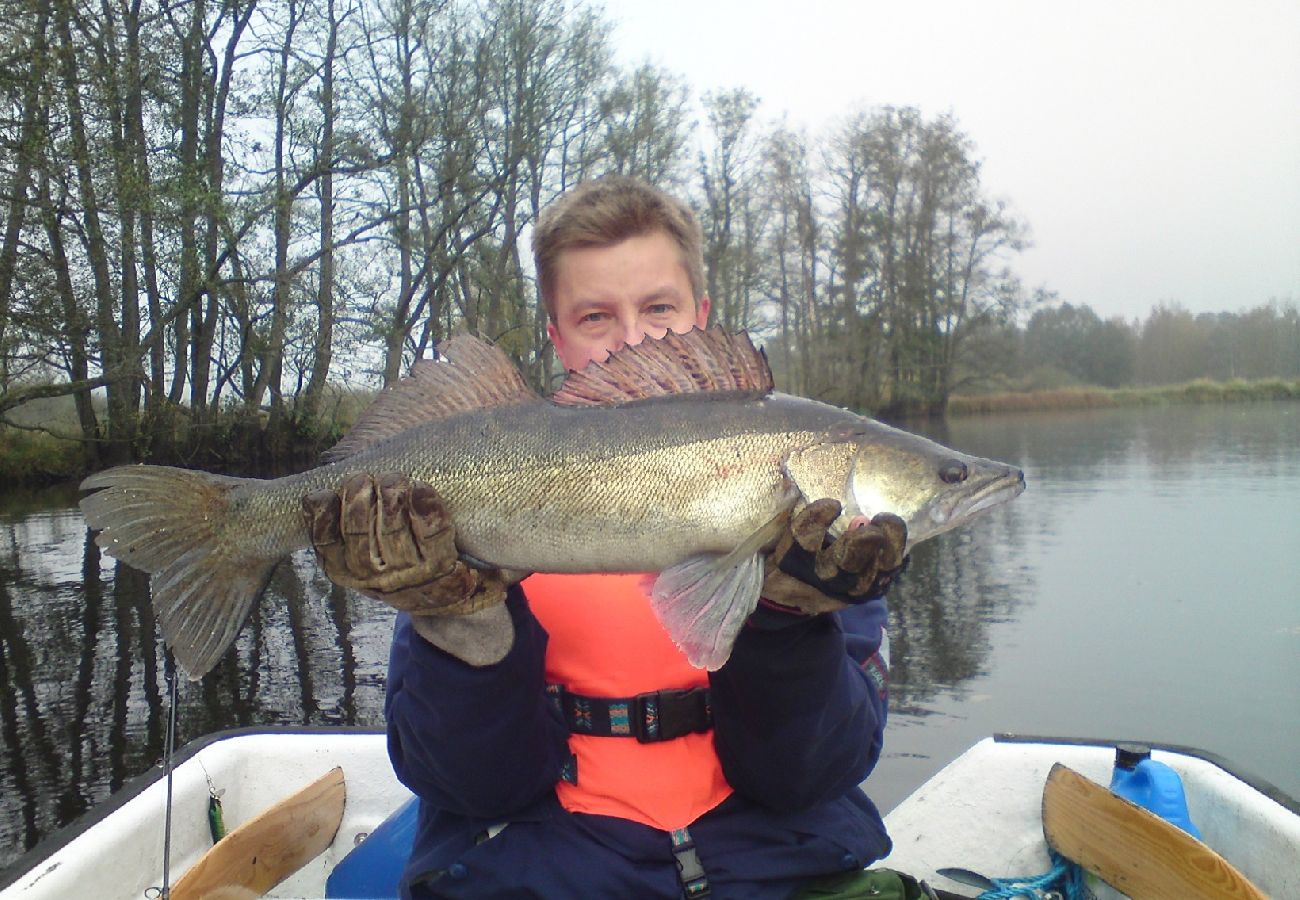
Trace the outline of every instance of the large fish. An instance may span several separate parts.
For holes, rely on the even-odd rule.
[[[1014,467],[957,453],[932,441],[819,402],[774,392],[766,357],[743,335],[697,330],[626,348],[572,376],[547,400],[531,392],[505,354],[478,339],[460,336],[445,343],[442,359],[416,362],[407,378],[380,395],[318,469],[267,481],[150,465],[113,468],[85,479],[81,507],[104,552],[151,575],[152,597],[164,638],[192,679],[206,674],[228,647],[280,558],[309,544],[300,498],[319,489],[336,489],[353,473],[401,472],[435,486],[456,525],[458,549],[468,560],[522,572],[657,572],[651,598],[661,623],[694,664],[713,670],[723,664],[762,587],[764,558],[792,511],[815,499],[832,496],[844,505],[839,529],[854,516],[893,511],[907,522],[910,547],[1021,493],[1024,474]]]

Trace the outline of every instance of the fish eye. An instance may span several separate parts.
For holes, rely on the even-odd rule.
[[[947,484],[955,484],[963,482],[968,478],[969,472],[968,467],[963,463],[957,460],[950,460],[940,466],[939,472],[939,476],[942,481]]]

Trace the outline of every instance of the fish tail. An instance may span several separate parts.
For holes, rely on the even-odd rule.
[[[150,574],[152,602],[164,639],[182,668],[195,681],[210,670],[233,641],[252,605],[265,588],[279,558],[255,558],[235,544],[238,535],[256,530],[249,514],[240,514],[230,499],[235,488],[257,481],[161,466],[141,465],[113,468],[86,478],[80,488],[93,492],[79,502],[88,526],[99,531],[95,542],[111,557]]]

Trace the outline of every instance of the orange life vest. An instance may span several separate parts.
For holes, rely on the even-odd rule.
[[[593,697],[621,698],[658,690],[708,687],[707,672],[692,667],[655,618],[643,586],[646,576],[637,574],[599,575],[534,574],[521,583],[531,609],[550,636],[545,659],[545,680],[577,694]],[[570,811],[616,816],[668,831],[684,827],[723,801],[733,791],[724,778],[710,731],[654,743],[640,743],[635,738],[570,734],[569,746],[576,759],[576,783],[560,782],[555,790],[562,805]]]

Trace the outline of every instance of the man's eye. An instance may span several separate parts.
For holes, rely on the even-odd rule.
[[[594,311],[586,314],[579,319],[580,323],[593,323],[603,321],[609,314],[598,311]]]
[[[665,302],[660,304],[654,304],[648,307],[646,311],[649,315],[656,316],[668,315],[674,313],[675,307],[671,304]]]

